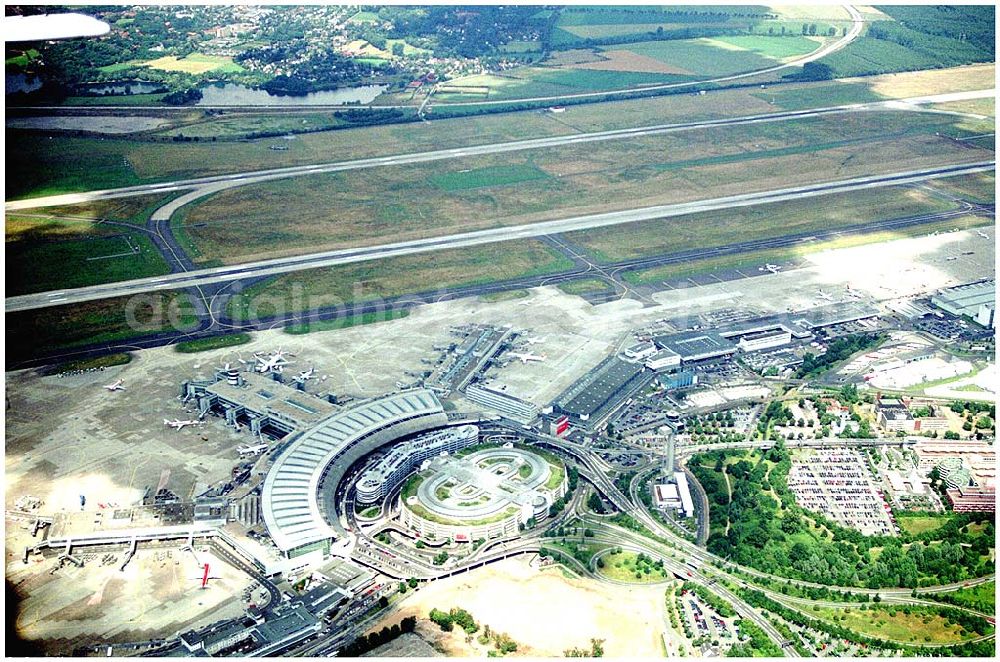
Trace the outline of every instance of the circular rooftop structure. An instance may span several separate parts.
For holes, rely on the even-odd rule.
[[[410,479],[403,488],[401,514],[404,523],[422,535],[469,540],[515,534],[523,524],[546,517],[553,502],[566,493],[566,473],[564,464],[553,455],[519,447],[506,446],[475,449],[455,455],[446,455],[427,461],[421,471]]]

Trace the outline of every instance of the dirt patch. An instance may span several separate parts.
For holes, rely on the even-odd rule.
[[[873,92],[892,98],[902,98],[934,94],[940,94],[993,88],[995,83],[995,64],[977,64],[946,69],[928,70],[885,75],[865,78],[849,78],[844,80],[848,82],[866,82]]]
[[[623,71],[688,75],[692,75],[691,71],[666,63],[651,57],[624,50],[604,51],[604,58],[598,61],[577,64],[572,68],[611,71]]]
[[[662,657],[661,634],[669,628],[665,620],[663,588],[610,586],[591,580],[567,577],[559,567],[540,569],[523,556],[429,584],[401,603],[399,612],[375,629],[409,615],[418,616],[417,632],[434,646],[450,655],[481,657],[489,649],[457,628],[448,634],[427,620],[431,608],[446,610],[458,606],[469,611],[480,626],[489,625],[492,631],[506,633],[518,643],[517,655],[559,656],[572,647],[589,647],[590,638],[604,639],[607,656]],[[630,614],[626,620],[620,614]]]

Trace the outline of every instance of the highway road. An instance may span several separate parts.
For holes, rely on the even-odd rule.
[[[777,122],[863,111],[920,111],[925,104],[995,97],[995,89],[983,90],[781,112],[693,122],[665,124],[478,145],[387,156],[286,167],[193,178],[111,189],[48,196],[5,202],[6,212],[45,207],[79,204],[93,201],[190,191],[158,209],[155,215],[159,219],[169,218],[177,209],[198,199],[227,189],[286,178],[438,161],[452,159],[624,139],[730,126]]]
[[[203,269],[74,289],[10,297],[6,299],[6,310],[10,312],[174,289],[215,284],[399,256],[521,239],[724,209],[815,197],[830,194],[915,183],[934,179],[995,170],[994,160],[974,163],[907,171],[892,174],[865,177],[667,205],[573,217],[524,225],[496,228],[380,245],[320,252],[312,254],[267,260],[217,268]]]

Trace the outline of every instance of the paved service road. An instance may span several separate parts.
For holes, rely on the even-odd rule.
[[[204,269],[62,291],[46,292],[6,298],[6,311],[11,312],[172,289],[221,283],[412,254],[520,239],[717,210],[820,196],[865,189],[906,184],[933,179],[994,170],[996,162],[989,161],[953,166],[948,166],[852,179],[682,203],[567,218],[525,225],[496,228],[382,245],[338,250],[241,264],[227,267]]]

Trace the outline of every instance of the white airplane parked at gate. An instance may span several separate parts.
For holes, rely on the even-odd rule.
[[[309,370],[300,372],[298,376],[293,379],[297,382],[304,382],[314,377],[315,375],[315,368],[311,367]]]
[[[254,456],[259,455],[267,451],[268,447],[266,443],[250,446],[240,446],[236,449],[241,457],[249,455]]]
[[[114,391],[125,390],[124,383],[124,379],[120,379],[115,382],[111,384],[102,386],[109,391]]]
[[[833,300],[833,296],[821,290],[820,290],[817,295],[818,298],[828,301],[832,301]]]
[[[771,273],[778,273],[782,267],[778,265],[768,263],[758,268],[758,271],[767,271]]]
[[[177,430],[181,430],[186,426],[198,426],[203,424],[203,422],[199,420],[182,420],[176,419],[172,421],[164,418],[164,425],[171,427]]]
[[[283,352],[280,348],[268,354],[256,353],[253,355],[257,362],[255,369],[258,372],[264,374],[272,372],[278,373],[282,373],[285,366],[291,363],[285,357],[286,352]]]
[[[525,342],[531,345],[544,342],[546,337],[525,337]]]
[[[543,362],[547,359],[543,354],[542,356],[531,354],[517,353],[511,352],[510,356],[520,360],[523,364],[527,364],[530,361]]]

